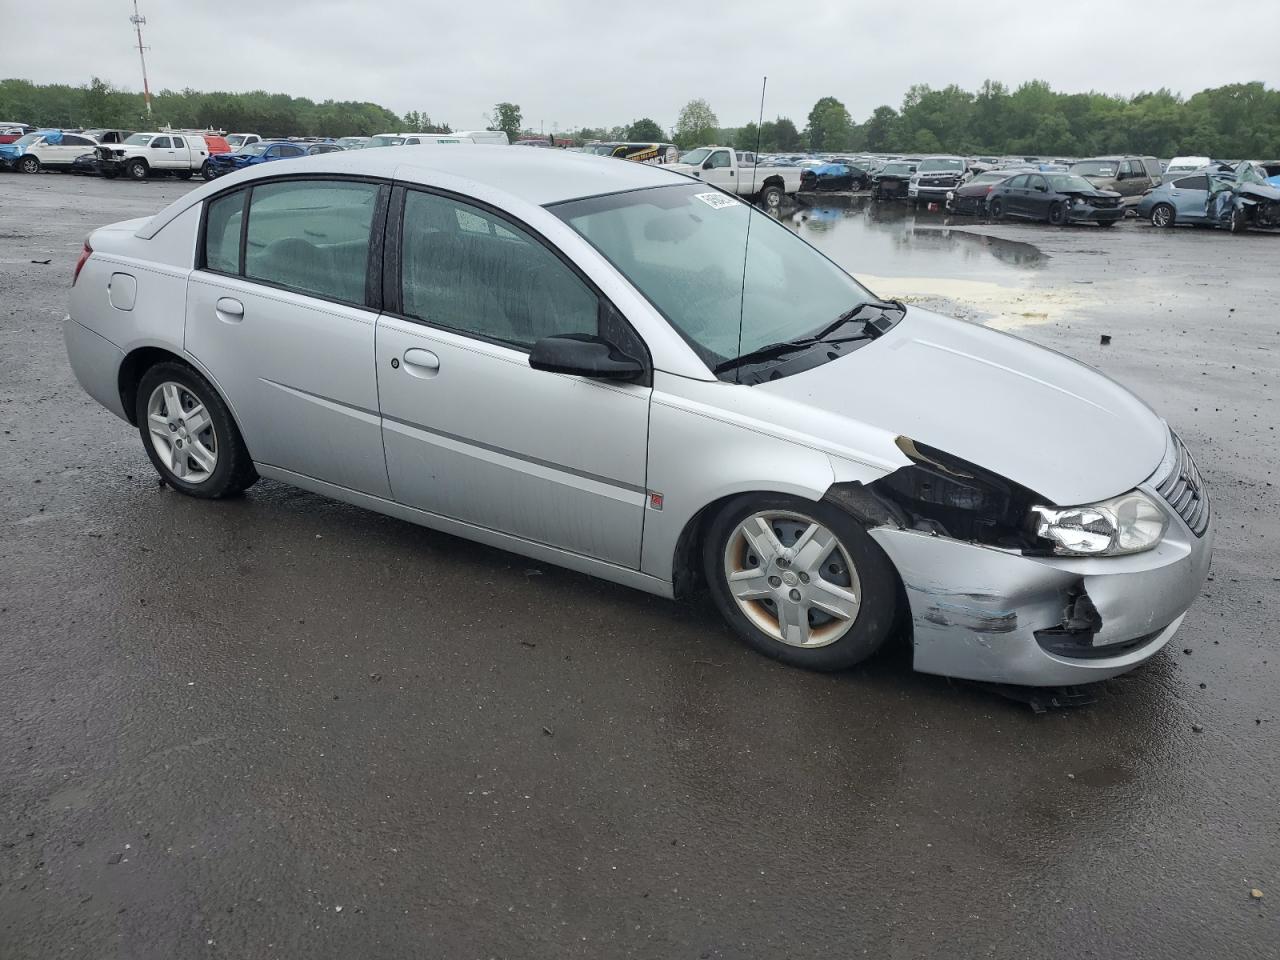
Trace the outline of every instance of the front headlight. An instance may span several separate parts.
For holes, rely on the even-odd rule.
[[[1064,508],[1033,506],[1031,511],[1038,516],[1037,535],[1054,543],[1054,554],[1065,556],[1112,556],[1136,553],[1150,549],[1160,542],[1167,528],[1167,516],[1150,497],[1136,490],[1097,504]]]

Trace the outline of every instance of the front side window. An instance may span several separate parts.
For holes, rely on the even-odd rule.
[[[717,151],[711,155],[708,166],[712,169],[725,168],[729,167],[731,164],[730,156],[728,151]]]
[[[301,147],[290,145],[282,145],[279,149],[279,156],[284,157],[294,157],[304,155],[304,151]]]
[[[598,334],[599,299],[593,291],[551,251],[519,227],[478,207],[417,190],[406,194],[402,232],[402,313],[424,322],[527,349],[544,337],[571,334]]]
[[[306,180],[269,182],[210,201],[206,216],[204,263],[210,269],[237,275],[242,256],[244,277],[301,292],[356,305],[364,305],[370,232],[379,188],[376,184],[345,181]],[[243,253],[239,245],[245,193],[249,193],[248,220]]]
[[[711,367],[759,349],[821,331],[845,312],[873,299],[870,293],[815,249],[772,218],[749,205],[699,184],[681,184],[603,196],[554,205],[548,208],[604,255],[667,319]],[[751,224],[744,283],[744,248],[748,218]]]
[[[1014,177],[1007,182],[1006,186],[1011,189],[1022,189],[1027,187],[1029,178],[1026,174]]]
[[[1033,175],[1028,178],[1027,186],[1032,190],[1047,191],[1047,185],[1043,177],[1037,175]]]
[[[157,137],[152,140],[150,147],[153,149],[165,149],[170,148],[170,137]]]

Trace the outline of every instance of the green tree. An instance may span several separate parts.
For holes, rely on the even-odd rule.
[[[512,142],[516,141],[520,134],[522,123],[522,115],[519,105],[509,102],[500,102],[495,105],[493,113],[489,119],[491,129],[504,131]]]
[[[791,119],[779,116],[773,123],[773,135],[772,146],[768,149],[791,152],[798,151],[803,148],[803,138]]]
[[[892,150],[897,146],[899,116],[893,108],[883,105],[876,108],[862,129],[864,143],[862,148],[872,152],[883,152]]]
[[[647,117],[635,121],[628,127],[626,140],[641,142],[660,142],[665,140],[665,134],[661,127],[651,119]]]
[[[809,113],[806,134],[811,149],[815,151],[835,151],[847,149],[851,143],[853,131],[853,124],[845,105],[835,98],[830,96],[819,99]]]
[[[715,142],[720,123],[706,99],[699,98],[690,101],[682,108],[678,116],[673,135],[675,143],[682,149],[688,149]]]

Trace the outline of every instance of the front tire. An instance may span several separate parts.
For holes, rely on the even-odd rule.
[[[870,657],[884,644],[894,623],[897,605],[897,578],[887,557],[853,517],[828,502],[814,503],[786,495],[762,494],[734,498],[713,520],[703,546],[703,562],[712,597],[725,620],[746,643],[763,654],[790,665],[822,671],[844,670]]]
[[[18,163],[18,167],[19,171],[25,174],[35,174],[40,172],[41,166],[39,159],[33,156],[26,155],[22,157]]]
[[[1161,203],[1156,205],[1152,210],[1150,216],[1150,221],[1153,226],[1161,228],[1170,228],[1174,226],[1176,216],[1174,208],[1168,204]]]
[[[207,181],[214,179],[215,175],[210,164],[207,160],[202,164],[200,172],[203,179]]]
[[[1067,212],[1066,205],[1061,202],[1054,202],[1049,209],[1047,218],[1049,225],[1060,226],[1065,224],[1067,217]]]
[[[194,497],[216,499],[238,495],[258,479],[247,449],[226,405],[209,382],[192,368],[178,362],[162,362],[148,369],[139,382],[135,405],[135,416],[146,451],[161,478],[176,490]]]
[[[141,159],[134,159],[126,167],[127,176],[136,181],[146,180],[149,175],[149,168],[146,162]]]

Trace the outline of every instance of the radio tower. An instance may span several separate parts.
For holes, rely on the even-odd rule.
[[[147,75],[144,51],[150,48],[144,46],[142,40],[141,26],[146,23],[146,18],[138,13],[137,0],[134,0],[134,13],[130,18],[131,23],[135,26],[137,44],[142,70],[145,103],[148,120],[152,114],[151,100]]]

